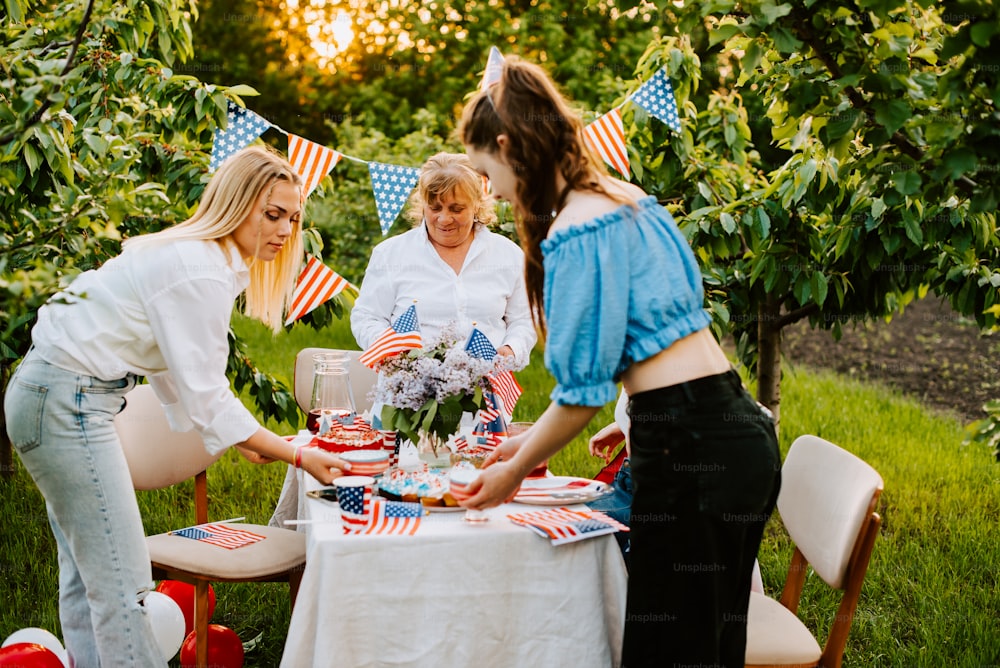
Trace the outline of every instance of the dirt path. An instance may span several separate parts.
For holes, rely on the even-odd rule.
[[[829,332],[810,330],[808,323],[799,323],[785,330],[783,351],[788,363],[831,369],[849,376],[883,382],[921,400],[932,407],[956,412],[965,423],[984,417],[981,407],[987,400],[1000,398],[1000,334],[982,336],[974,322],[953,312],[947,303],[931,296],[912,304],[888,323],[880,322],[845,326],[842,339],[837,343]]]

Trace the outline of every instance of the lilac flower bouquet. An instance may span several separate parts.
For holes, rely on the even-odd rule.
[[[450,325],[443,328],[437,339],[425,340],[423,348],[406,352],[386,359],[379,366],[380,380],[375,391],[375,400],[383,404],[381,415],[383,429],[399,431],[415,445],[428,441],[436,457],[439,449],[457,432],[463,413],[474,414],[484,406],[483,391],[490,388],[488,375],[496,370],[496,362],[478,358],[468,353],[460,343],[455,327]]]

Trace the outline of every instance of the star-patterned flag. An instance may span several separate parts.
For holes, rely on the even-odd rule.
[[[493,46],[489,52],[487,64],[481,83],[480,89],[484,90],[500,81],[502,74],[504,59],[502,54],[497,47]]]
[[[190,527],[169,532],[169,534],[189,538],[228,549],[234,549],[255,543],[264,539],[262,535],[222,523],[214,523]]]
[[[419,332],[419,324],[414,303],[398,319],[377,338],[359,358],[360,362],[372,369],[385,358],[397,353],[412,349],[422,348],[422,338]]]
[[[584,129],[584,139],[588,146],[601,156],[603,160],[619,172],[627,179],[629,178],[629,165],[623,123],[619,109],[615,108],[588,125]]]
[[[317,257],[310,255],[306,264],[299,276],[294,289],[291,303],[285,324],[288,325],[337,295],[349,286],[356,289],[351,283],[329,268]]]
[[[628,527],[601,512],[592,510],[575,510],[565,507],[559,507],[507,515],[513,523],[524,526],[549,539],[553,545],[560,545],[619,531],[629,531]]]
[[[289,153],[289,161],[299,175],[303,178],[304,186],[304,196],[308,197],[318,184],[332,169],[342,157],[340,153],[316,143],[289,133],[288,147]]]
[[[213,145],[211,154],[209,167],[210,171],[214,171],[229,157],[249,144],[271,127],[270,123],[255,113],[229,100],[227,116],[227,126],[225,130],[217,128],[214,133]]]
[[[675,132],[681,132],[678,110],[671,84],[665,68],[661,68],[633,94],[631,99],[645,109],[651,114],[669,126]]]
[[[418,183],[419,169],[375,162],[369,162],[368,166],[380,224],[383,235],[387,234],[414,187]]]
[[[412,535],[419,529],[421,517],[427,512],[420,503],[392,501],[376,496],[372,501],[372,508],[369,521],[365,529],[360,533],[371,534]]]

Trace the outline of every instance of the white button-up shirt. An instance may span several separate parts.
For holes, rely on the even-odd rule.
[[[95,270],[84,272],[65,290],[40,309],[32,335],[36,352],[45,360],[61,368],[107,380],[122,378],[128,373],[147,377],[167,411],[171,427],[180,432],[195,427],[204,439],[206,449],[213,454],[250,437],[261,425],[233,393],[226,372],[229,348],[228,335],[234,301],[249,283],[249,271],[236,246],[213,241],[185,240],[128,249]]]
[[[497,349],[507,344],[513,350],[517,369],[526,366],[537,336],[531,317],[523,277],[524,258],[521,249],[512,241],[477,224],[473,241],[458,275],[433,248],[424,224],[411,230],[386,240],[374,247],[351,317],[352,331],[360,347],[366,350],[414,301],[422,337],[426,340],[435,337],[446,324],[455,323],[460,336],[467,336],[475,325]]]

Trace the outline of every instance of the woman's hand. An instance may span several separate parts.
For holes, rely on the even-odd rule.
[[[516,355],[510,345],[504,345],[497,350],[497,354],[507,357],[513,357]]]
[[[470,484],[469,488],[472,496],[460,505],[464,507],[483,510],[510,501],[517,493],[524,476],[511,462],[499,462],[487,469],[483,470],[480,476]]]
[[[591,437],[588,444],[588,449],[591,455],[596,457],[600,457],[604,460],[606,464],[610,462],[613,449],[619,444],[625,440],[623,432],[617,423],[613,422],[603,428]]]
[[[321,448],[307,446],[302,448],[300,455],[301,468],[309,473],[323,485],[331,485],[334,479],[350,473],[350,463]]]
[[[483,469],[499,461],[508,461],[512,459],[519,449],[523,441],[523,434],[516,436],[510,437],[506,439],[490,453],[484,461]]]

